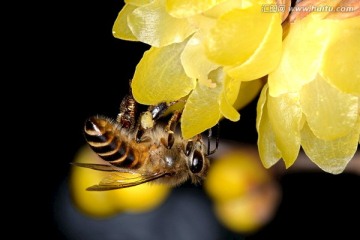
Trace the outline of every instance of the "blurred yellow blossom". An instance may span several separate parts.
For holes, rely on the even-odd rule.
[[[280,158],[284,160],[286,167],[290,167],[297,158],[301,146],[308,157],[324,171],[335,174],[341,173],[354,155],[358,147],[360,130],[360,17],[352,17],[344,19],[324,18],[324,13],[313,13],[290,23],[289,31],[283,43],[283,52],[281,62],[277,69],[268,75],[268,84],[263,89],[257,106],[257,129],[259,134],[258,143],[261,159],[265,166],[269,167],[276,163]]]
[[[226,0],[210,1],[198,0],[186,1],[172,0],[134,1],[128,0],[119,14],[113,26],[113,33],[115,37],[125,40],[140,41],[152,46],[144,55],[137,66],[132,81],[132,89],[135,99],[141,104],[152,105],[165,101],[175,101],[185,97],[187,99],[181,119],[181,127],[184,138],[189,138],[213,126],[223,117],[236,122],[241,118],[234,105],[238,97],[241,82],[256,80],[274,70],[280,61],[282,40],[282,14],[278,12],[264,13],[261,8],[265,2],[275,4],[275,0],[260,1],[250,0]],[[199,119],[202,115],[207,117]]]
[[[158,184],[158,185],[148,183],[132,187],[119,190],[105,191],[87,191],[86,188],[96,184],[106,177],[109,173],[73,166],[71,170],[70,180],[69,180],[71,196],[74,204],[79,210],[87,215],[97,218],[105,218],[119,213],[120,212],[143,212],[150,211],[162,204],[167,198],[170,192],[170,188],[167,186]],[[104,162],[87,146],[83,146],[78,152],[74,159],[74,162],[79,163],[100,163]],[[127,173],[118,173],[122,175]]]
[[[281,197],[281,192],[277,182],[274,179],[270,172],[265,169],[260,163],[258,153],[255,148],[249,147],[241,147],[237,146],[235,150],[229,150],[221,155],[217,160],[212,163],[212,167],[209,170],[207,179],[205,181],[205,190],[212,200],[214,204],[214,211],[220,221],[227,227],[233,231],[237,232],[248,233],[253,232],[259,229],[271,220],[275,213]]]

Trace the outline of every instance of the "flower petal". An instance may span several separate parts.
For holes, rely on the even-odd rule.
[[[343,137],[328,141],[317,138],[313,133],[310,128],[306,123],[301,132],[302,142],[302,146],[307,156],[317,165],[322,169],[327,172],[334,174],[342,173],[348,163],[353,157],[356,152],[358,145],[358,137],[360,133],[360,118],[359,118],[354,129],[347,135]]]
[[[114,37],[117,38],[124,40],[133,41],[137,41],[137,39],[133,34],[128,26],[127,18],[129,14],[131,14],[136,8],[137,7],[129,4],[125,4],[124,6],[119,13],[115,21],[113,26],[112,31]]]
[[[163,101],[175,101],[189,94],[191,90],[195,88],[196,84],[195,79],[189,78],[185,73],[180,60],[180,55],[186,43],[174,44],[161,48],[157,48],[153,47],[144,53],[143,57],[138,64],[135,71],[132,82],[132,90],[135,100],[142,104],[153,105]]]
[[[234,108],[232,104],[230,104],[228,100],[226,98],[224,94],[221,95],[220,104],[220,111],[223,116],[228,119],[235,122],[240,120],[240,115],[238,111]]]
[[[214,70],[220,66],[212,62],[206,57],[203,46],[201,42],[202,38],[201,34],[195,33],[189,40],[186,45],[181,56],[181,61],[185,71],[188,76],[192,78],[199,79],[207,79],[210,71]]]
[[[223,91],[220,97],[220,111],[222,115],[226,118],[232,121],[237,121],[240,119],[240,115],[233,105],[238,95],[240,89],[241,81],[232,79],[227,76],[226,76],[224,80],[224,84],[225,84]]]
[[[219,17],[225,13],[230,11],[235,8],[242,9],[249,7],[250,7],[255,4],[256,4],[256,1],[250,0],[226,0],[228,1],[223,1],[210,9],[202,13],[202,14],[208,17],[215,18],[215,19]]]
[[[356,17],[342,20],[333,21],[332,34],[330,40],[331,40],[328,49],[324,55],[321,75],[328,81],[344,92],[354,94],[360,95],[360,44],[360,17]],[[342,59],[338,61],[334,59]]]
[[[275,134],[270,123],[268,114],[267,105],[266,103],[267,99],[268,85],[265,85],[260,95],[257,106],[256,128],[258,133],[258,141],[257,141],[259,152],[260,158],[265,168],[269,168],[275,164],[281,157],[281,151],[277,148],[275,138]]]
[[[235,109],[239,110],[241,109],[253,100],[259,94],[261,90],[264,85],[265,81],[265,80],[261,78],[256,80],[251,81],[247,81],[241,82],[240,90],[236,99],[233,105]]]
[[[228,66],[230,67],[225,67],[225,72],[233,78],[239,79],[243,81],[253,80],[262,77],[266,75],[272,71],[277,67],[279,63],[281,58],[282,49],[282,33],[281,20],[280,15],[276,14],[268,14],[271,18],[266,20],[268,21],[267,32],[263,34],[263,38],[259,45],[250,57],[244,62],[238,65]],[[264,19],[260,21],[265,21],[265,19]]]
[[[275,135],[276,144],[280,151],[283,159],[287,168],[293,164],[297,158],[300,148],[300,143],[301,141],[300,134],[302,113],[299,100],[299,94],[292,93],[294,94],[288,93],[290,94],[285,94],[275,97],[268,96],[267,104],[267,108],[270,122]]]
[[[328,39],[328,35],[331,30],[326,20],[314,19],[311,14],[305,18],[290,25],[288,34],[283,42],[283,51],[281,60],[279,65],[274,72],[270,73],[268,78],[269,88],[269,94],[274,97],[288,92],[296,92],[300,90],[303,85],[311,81],[316,77],[323,59],[323,54],[327,47],[329,41]]]
[[[191,0],[167,0],[166,3],[166,8],[169,14],[177,18],[184,18],[192,16],[203,12],[211,8],[220,3],[226,1],[224,0],[195,0],[197,1]]]
[[[300,101],[302,109],[306,117],[308,124],[315,136],[321,139],[328,140],[336,139],[346,135],[353,131],[359,114],[358,109],[358,105],[359,97],[344,93],[335,88],[330,85],[319,76],[318,78],[304,86],[300,93]]]
[[[223,90],[223,74],[221,69],[212,72],[209,77],[211,79],[216,83],[216,87],[211,88],[207,85],[199,83],[197,85],[188,98],[183,111],[181,119],[181,129],[183,137],[187,139],[201,133],[217,124],[220,119],[221,115],[219,108],[219,101],[221,94]]]
[[[126,4],[130,4],[134,6],[141,6],[152,2],[154,0],[126,0],[124,1]]]
[[[181,19],[175,18],[169,15],[165,10],[164,0],[155,0],[149,4],[136,8],[128,17],[128,23],[130,28],[132,32],[136,37],[140,41],[146,43],[152,46],[159,47],[165,46],[174,43],[178,43],[183,41],[196,30],[194,26],[190,25],[186,19]]]
[[[236,101],[239,95],[239,92],[241,88],[242,84],[243,83],[239,80],[230,78],[229,76],[225,75],[224,83],[225,83],[224,91],[223,92],[226,98],[231,105],[233,105]]]
[[[254,5],[245,9],[234,9],[221,16],[206,38],[204,43],[206,48],[206,53],[210,60],[222,65],[238,65],[243,63],[251,57],[262,42],[265,35],[268,34],[269,26],[273,20],[273,14],[267,13],[262,13],[260,5],[254,3]],[[275,15],[279,17],[281,15]]]

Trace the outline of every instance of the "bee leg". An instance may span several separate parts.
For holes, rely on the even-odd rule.
[[[172,101],[174,102],[165,103],[167,102],[162,102],[156,105],[149,106],[148,110],[141,114],[138,122],[137,129],[138,129],[135,137],[137,142],[141,142],[142,141],[142,137],[145,131],[145,130],[153,128],[155,124],[155,121],[163,116],[166,110],[171,106],[178,102],[179,101]],[[168,144],[163,144],[166,145]]]
[[[177,124],[181,116],[182,111],[175,111],[172,116],[167,125],[165,129],[168,133],[167,145],[166,143],[165,145],[169,150],[173,146],[175,138],[174,139],[174,134],[176,127]]]
[[[136,106],[137,104],[131,93],[131,90],[130,93],[123,98],[120,105],[120,111],[118,115],[117,116],[116,121],[122,126],[120,127],[126,128],[130,130],[133,130],[135,126],[135,122]]]
[[[152,115],[153,120],[157,120],[162,117],[168,108],[173,105],[177,103],[179,101],[173,101],[173,102],[166,103],[168,102],[162,102],[156,105],[150,106],[149,106],[148,110]]]
[[[212,130],[212,128],[208,129],[208,141],[207,152],[206,156],[208,156],[214,154],[218,148],[220,139],[220,125],[218,121],[217,126],[216,143],[215,149],[211,150],[210,151],[211,147]]]

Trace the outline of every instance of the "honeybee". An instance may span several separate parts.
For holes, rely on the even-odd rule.
[[[206,147],[200,134],[190,139],[184,140],[180,133],[176,131],[176,127],[181,115],[181,111],[175,111],[166,125],[157,121],[171,105],[175,103],[162,103],[150,107],[136,118],[137,104],[131,93],[124,97],[120,105],[120,112],[115,120],[102,116],[94,116],[86,120],[84,127],[84,134],[87,142],[94,152],[104,160],[104,164],[82,163],[74,163],[74,165],[101,171],[105,171],[109,172],[108,176],[103,179],[96,185],[88,187],[87,190],[94,191],[100,191],[118,189],[134,186],[148,182],[164,183],[173,186],[179,185],[190,179],[192,183],[196,184],[202,181],[205,177],[210,164],[208,156],[215,152],[218,147],[218,137],[216,140],[216,148],[210,152],[210,140],[208,140],[208,146]],[[126,178],[118,173],[131,173],[132,177]]]

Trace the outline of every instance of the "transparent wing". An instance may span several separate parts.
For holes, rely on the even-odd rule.
[[[72,165],[80,167],[87,168],[100,171],[111,172],[117,172],[132,173],[136,173],[136,172],[126,168],[120,168],[113,165],[107,164],[101,164],[85,163],[81,163],[73,162]]]
[[[94,185],[88,188],[87,189],[87,190],[92,191],[101,191],[112,190],[130,187],[149,182],[162,177],[166,175],[166,173],[155,173],[150,175],[140,174],[133,174],[135,175],[130,177],[124,176],[120,175],[122,174],[111,173],[103,179],[102,179],[98,185]]]
[[[114,172],[118,171],[115,167],[107,164],[98,164],[86,163],[82,163],[72,162],[71,164],[75,166],[81,167],[88,168],[101,171],[107,171]]]

